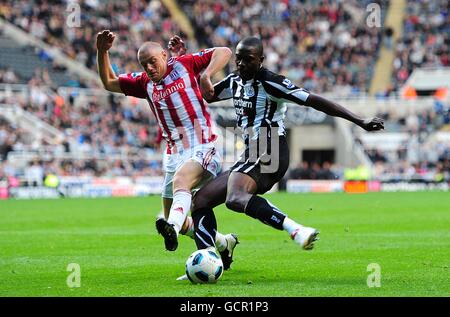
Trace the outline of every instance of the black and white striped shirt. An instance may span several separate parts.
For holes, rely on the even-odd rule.
[[[262,66],[253,80],[244,81],[237,73],[232,73],[214,86],[215,92],[215,96],[217,100],[224,100],[232,98],[237,116],[237,124],[243,131],[244,139],[248,140],[249,136],[254,140],[258,139],[261,127],[278,127],[278,135],[285,135],[284,119],[287,108],[284,102],[289,102],[304,105],[309,95],[308,91],[293,84],[290,80],[283,76],[273,73]]]

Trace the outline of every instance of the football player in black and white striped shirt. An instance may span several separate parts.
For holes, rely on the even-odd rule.
[[[248,37],[238,43],[235,53],[237,70],[215,85],[214,91],[204,92],[204,98],[209,102],[228,99],[232,99],[236,110],[238,127],[242,128],[246,147],[241,157],[228,172],[223,173],[200,189],[193,201],[192,213],[196,230],[196,243],[198,248],[205,248],[214,244],[215,222],[213,208],[223,203],[231,210],[243,213],[279,230],[286,230],[294,241],[307,250],[312,249],[314,241],[317,240],[318,230],[298,224],[266,199],[258,195],[267,192],[283,177],[289,166],[289,152],[283,120],[286,112],[286,102],[312,107],[327,114],[349,120],[367,131],[376,131],[384,128],[383,120],[378,118],[363,119],[336,103],[298,87],[285,77],[271,72],[262,66],[264,58],[262,42],[258,37]],[[232,253],[228,255],[231,264]]]

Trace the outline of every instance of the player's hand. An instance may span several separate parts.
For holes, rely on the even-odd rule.
[[[168,44],[168,50],[169,50],[172,57],[177,57],[186,54],[187,49],[185,43],[179,36],[175,35],[176,36],[171,37]]]
[[[384,128],[384,123],[383,119],[376,117],[375,118],[369,119],[364,120],[361,125],[361,127],[367,131],[376,131],[383,130]]]
[[[208,101],[213,99],[214,95],[214,87],[211,81],[211,80],[210,76],[204,73],[203,73],[200,78],[200,86],[201,92],[204,98],[204,99]]]
[[[116,36],[114,33],[109,30],[102,30],[104,31],[98,33],[97,35],[96,42],[96,46],[98,51],[105,52],[109,50],[112,46],[114,40]]]

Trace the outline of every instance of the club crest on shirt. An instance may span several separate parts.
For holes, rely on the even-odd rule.
[[[173,82],[174,81],[178,79],[179,77],[180,79],[180,75],[178,71],[174,69],[174,70],[171,71],[169,75],[169,76]]]
[[[256,94],[255,93],[253,86],[244,86],[244,91],[245,97],[252,97]]]

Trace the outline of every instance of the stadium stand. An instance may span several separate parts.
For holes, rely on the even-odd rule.
[[[408,0],[406,7],[406,14],[403,25],[403,34],[399,41],[395,46],[394,71],[392,75],[392,89],[396,91],[404,84],[414,70],[420,67],[449,67],[450,25],[450,17],[448,13],[450,8],[449,2],[444,0],[436,1],[416,1]]]
[[[318,93],[323,93],[353,109],[350,101],[357,98],[364,107],[354,107],[361,113],[383,116],[386,120],[386,132],[371,136],[351,127],[342,139],[349,139],[351,153],[360,145],[366,158],[373,168],[373,179],[384,180],[418,179],[425,180],[450,179],[450,145],[448,136],[450,116],[448,98],[419,100],[411,105],[412,111],[397,111],[405,106],[398,93],[414,70],[424,66],[448,67],[449,18],[447,1],[407,1],[402,35],[398,43],[389,43],[390,33],[366,26],[367,3],[379,3],[382,9],[381,16],[385,17],[389,1],[277,1],[192,0],[177,3],[190,20],[196,37],[187,41],[189,50],[210,46],[234,46],[243,36],[261,34],[265,47],[265,64],[268,68],[286,75],[299,85]],[[0,126],[0,177],[18,177],[23,183],[38,184],[27,174],[36,175],[54,173],[58,175],[133,176],[161,175],[161,160],[160,141],[154,119],[145,105],[131,98],[107,94],[102,90],[67,87],[85,86],[83,80],[52,60],[45,50],[32,46],[20,47],[10,38],[0,35],[1,58],[0,69],[0,103],[8,106],[9,112],[37,122],[33,128],[20,125],[17,118],[3,116]],[[168,10],[160,1],[80,1],[83,28],[68,27],[67,22],[66,2],[28,1],[3,1],[0,5],[0,16],[37,39],[59,49],[76,63],[96,73],[94,39],[97,31],[107,28],[117,33],[119,38],[111,54],[114,70],[118,73],[140,70],[135,57],[140,42],[151,40],[167,43],[173,34],[185,36]],[[344,165],[338,152],[333,160],[305,161],[301,154],[294,154],[289,178],[297,179],[329,180],[346,178]],[[378,101],[367,96],[381,44],[393,46],[395,54],[391,86],[379,96],[385,97],[387,106],[379,107]],[[303,117],[288,110],[288,119],[293,127]],[[333,135],[333,148],[346,147],[338,141],[336,130],[328,129]],[[213,111],[220,118],[227,112],[225,104]],[[317,115],[312,124],[325,124]],[[235,68],[232,62],[227,72]],[[321,140],[330,139],[324,133]],[[426,104],[423,110],[415,107]],[[327,126],[334,127],[331,119]],[[56,130],[48,133],[50,127]]]
[[[219,45],[233,47],[244,37],[255,34],[261,34],[265,49],[265,65],[270,69],[288,76],[292,80],[301,84],[306,88],[319,93],[328,92],[338,95],[358,95],[368,91],[381,38],[376,28],[369,28],[365,23],[367,3],[377,3],[382,1],[348,1],[336,3],[332,1],[238,1],[228,0],[214,1],[202,0],[200,1],[183,1],[184,9],[194,24],[197,38],[205,46]],[[387,2],[383,1],[382,9],[386,7]]]
[[[84,1],[80,2],[81,21],[83,27],[72,27],[65,22],[68,18],[67,5],[64,1],[51,2],[45,1],[7,1],[0,3],[0,16],[47,43],[60,48],[66,55],[84,65],[90,69],[96,72],[96,51],[94,46],[96,33],[104,29],[109,29],[118,35],[118,40],[114,50],[111,55],[113,66],[116,72],[132,72],[139,69],[136,57],[136,52],[141,42],[150,40],[168,44],[169,38],[175,34],[180,34],[184,36],[177,24],[171,19],[168,11],[160,2],[152,0],[147,3],[143,1]],[[188,43],[191,50],[196,46],[192,43]]]

